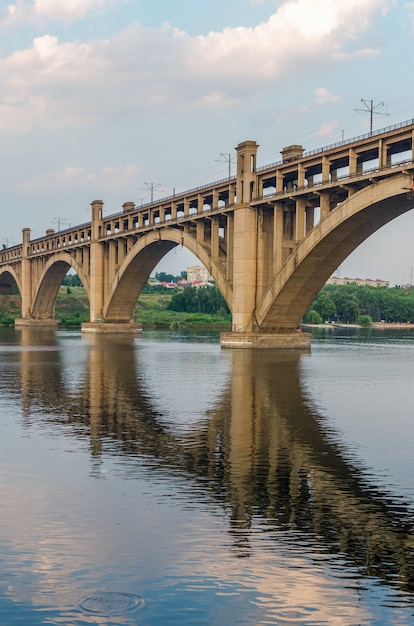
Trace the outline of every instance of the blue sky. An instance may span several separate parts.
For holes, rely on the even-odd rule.
[[[90,220],[90,201],[104,199],[106,215],[118,211],[125,201],[149,201],[148,182],[154,185],[160,197],[225,177],[228,167],[219,154],[234,154],[235,145],[249,138],[259,143],[258,165],[279,161],[282,146],[300,142],[308,151],[368,131],[369,115],[354,111],[362,106],[361,99],[385,102],[374,119],[375,129],[414,118],[414,91],[411,74],[414,34],[414,2],[385,0],[212,0],[207,3],[177,0],[0,0],[0,149],[1,171],[0,199],[2,214],[0,242],[21,242],[21,228],[31,227],[33,237],[41,236],[47,228],[72,225]],[[410,281],[414,258],[411,234],[414,229],[414,211],[380,230],[345,261],[340,269],[342,276],[381,278],[396,284]],[[176,273],[195,261],[184,250],[177,250],[164,259],[160,268]]]

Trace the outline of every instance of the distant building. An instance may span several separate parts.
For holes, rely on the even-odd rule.
[[[381,287],[389,287],[389,281],[386,281],[378,279],[366,279],[342,277],[333,276],[329,278],[326,284],[341,285],[349,284],[354,285],[362,286]]]
[[[203,266],[192,266],[187,268],[187,281],[190,285],[199,287],[200,286],[204,286],[212,282],[212,278],[210,274],[207,269]]]

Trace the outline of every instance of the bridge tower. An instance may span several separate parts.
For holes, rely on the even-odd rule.
[[[236,194],[237,209],[234,213],[233,238],[233,332],[248,332],[253,330],[257,274],[258,270],[257,263],[257,211],[251,207],[251,201],[255,192],[255,182],[256,158],[258,146],[255,141],[245,141],[237,146],[237,171]]]
[[[260,331],[260,326],[256,318],[256,310],[270,285],[275,274],[281,269],[283,262],[284,237],[283,205],[276,205],[271,209],[255,206],[254,201],[259,194],[256,164],[258,145],[255,141],[248,140],[241,143],[236,148],[237,156],[236,203],[234,208],[232,245],[233,271],[232,332],[221,334],[221,347],[241,348],[250,347],[309,347],[311,337],[306,333],[293,333],[285,334]],[[293,158],[298,158],[297,150],[303,152],[302,146],[292,146],[296,151]],[[304,202],[300,206],[303,221],[305,216]]]

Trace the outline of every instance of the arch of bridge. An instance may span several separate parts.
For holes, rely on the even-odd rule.
[[[9,288],[15,281],[20,293],[21,293],[21,283],[19,278],[12,266],[5,266],[0,269],[0,287],[5,287]]]
[[[210,256],[208,252],[194,236],[184,231],[167,227],[152,231],[140,238],[127,254],[122,264],[113,279],[109,295],[104,306],[103,317],[105,321],[126,321],[132,318],[134,307],[149,275],[159,262],[170,250],[179,245],[183,246],[196,256],[203,265],[207,267],[231,310],[232,302],[232,289],[226,280],[220,267]]]
[[[280,272],[276,276],[256,311],[256,325],[261,330],[271,332],[288,332],[294,330],[317,294],[335,270],[360,244],[381,227],[414,207],[414,201],[406,191],[412,188],[412,175],[400,174],[372,184],[364,189],[352,195],[332,211],[314,227],[287,260]]]
[[[48,318],[53,317],[55,304],[58,291],[64,277],[69,269],[73,268],[78,275],[82,283],[89,298],[90,297],[89,278],[86,274],[83,267],[68,253],[64,252],[60,252],[53,255],[44,266],[38,279],[32,305],[32,316],[35,318]]]

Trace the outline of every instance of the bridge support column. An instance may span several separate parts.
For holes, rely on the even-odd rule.
[[[102,224],[102,218],[103,202],[100,200],[96,200],[91,203],[92,209],[91,244],[90,245],[90,322],[102,321],[103,315],[104,293],[104,263],[103,244],[99,241],[100,231]]]
[[[233,331],[238,332],[253,331],[253,321],[256,302],[256,278],[257,256],[257,235],[256,212],[248,206],[235,210],[234,218],[233,247]]]
[[[300,332],[284,333],[241,332],[221,333],[220,339],[222,348],[231,349],[292,349],[309,350],[311,343],[311,333]]]
[[[23,228],[22,264],[21,289],[21,295],[22,319],[30,319],[31,315],[31,293],[32,289],[31,280],[31,269],[30,262],[28,259],[28,250],[30,243],[30,228]]]

